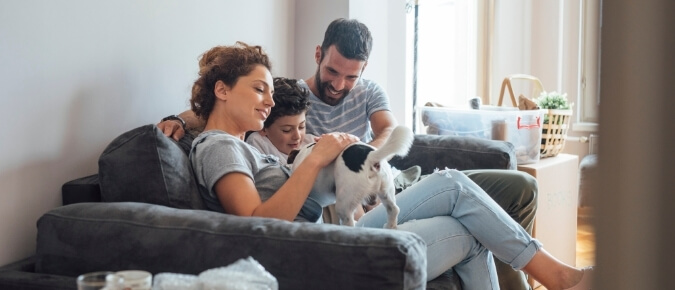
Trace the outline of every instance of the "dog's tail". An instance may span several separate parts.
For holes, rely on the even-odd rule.
[[[385,160],[390,160],[394,155],[403,156],[407,155],[409,150],[412,145],[414,139],[414,135],[412,131],[408,128],[404,126],[397,126],[393,131],[385,143],[378,149],[373,151],[369,154],[367,158],[374,161]]]

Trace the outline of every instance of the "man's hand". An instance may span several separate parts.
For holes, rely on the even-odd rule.
[[[178,141],[185,135],[185,131],[184,131],[181,123],[177,120],[167,120],[161,122],[157,124],[157,126],[166,136],[174,139],[174,140]]]
[[[161,121],[156,125],[166,136],[178,141],[188,132],[184,131],[188,129],[192,130],[203,131],[206,122],[198,118],[192,110],[187,110],[176,116],[181,120],[163,118],[166,121]],[[185,128],[183,125],[181,121],[185,122]]]

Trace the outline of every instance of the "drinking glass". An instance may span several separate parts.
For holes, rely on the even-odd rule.
[[[102,289],[109,290],[119,290],[123,289],[122,287],[124,279],[120,276],[116,276],[114,272],[104,271],[98,272],[93,272],[80,275],[77,279],[77,284],[78,290],[98,290]]]

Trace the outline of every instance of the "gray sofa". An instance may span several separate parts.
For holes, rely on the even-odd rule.
[[[200,198],[190,171],[187,155],[193,136],[189,134],[179,142],[167,138],[152,124],[128,131],[112,141],[100,157],[98,174],[67,182],[62,188],[63,206],[48,211],[37,222],[38,231],[35,256],[0,268],[0,289],[76,289],[75,276],[94,271],[140,269],[154,273],[167,272],[196,274],[208,269],[228,265],[241,258],[252,257],[262,264],[278,281],[281,289],[461,289],[461,282],[452,269],[431,282],[426,282],[426,245],[417,235],[403,231],[357,228],[327,224],[295,223],[265,218],[247,218],[206,211]],[[391,164],[401,169],[420,164],[423,175],[432,172],[435,168],[480,169],[516,169],[514,147],[507,142],[464,137],[417,135],[408,157],[391,159]]]

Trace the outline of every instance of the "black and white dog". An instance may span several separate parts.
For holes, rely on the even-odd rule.
[[[313,190],[319,192],[328,192],[335,193],[336,199],[336,211],[343,225],[354,226],[354,210],[368,200],[373,201],[375,195],[380,198],[382,204],[386,207],[388,218],[385,228],[395,229],[397,225],[397,220],[399,209],[395,202],[395,193],[394,178],[391,167],[388,162],[394,155],[405,156],[411,147],[414,137],[413,133],[408,127],[398,126],[394,130],[386,142],[379,149],[362,142],[354,143],[346,147],[334,162],[322,169],[314,185]],[[313,149],[314,143],[303,146],[290,154],[288,162],[293,170],[306,158]]]

